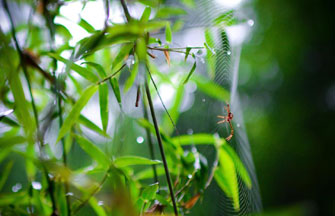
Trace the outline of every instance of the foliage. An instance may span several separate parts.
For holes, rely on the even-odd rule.
[[[180,113],[180,107],[183,100],[184,85],[191,81],[195,83],[201,92],[216,99],[227,102],[229,98],[229,92],[206,77],[194,74],[197,66],[196,50],[207,50],[207,60],[210,64],[209,77],[215,73],[215,54],[209,54],[214,48],[210,30],[205,31],[206,42],[204,47],[173,48],[173,31],[176,31],[178,22],[173,23],[169,18],[173,16],[182,16],[188,12],[182,8],[156,4],[150,1],[138,1],[146,6],[141,17],[136,19],[131,16],[124,1],[120,1],[127,21],[121,24],[111,23],[108,19],[110,6],[109,1],[105,1],[107,19],[104,28],[100,30],[95,29],[82,17],[77,24],[90,34],[74,45],[70,45],[71,33],[65,26],[55,23],[55,18],[60,17],[59,11],[62,3],[55,1],[37,1],[37,5],[33,2],[19,1],[11,4],[25,5],[31,8],[34,16],[43,17],[45,26],[39,26],[30,19],[24,27],[16,26],[7,1],[3,0],[3,6],[10,21],[11,31],[0,31],[0,47],[1,51],[0,64],[3,72],[1,76],[1,101],[6,110],[0,113],[1,124],[9,128],[0,137],[2,171],[0,181],[0,189],[4,187],[16,164],[25,161],[25,172],[20,173],[24,180],[23,187],[12,191],[3,188],[0,195],[0,212],[23,215],[29,214],[46,215],[81,215],[86,210],[97,215],[139,215],[162,212],[186,214],[197,203],[214,179],[224,192],[232,201],[235,211],[239,210],[238,175],[249,188],[252,188],[250,177],[236,153],[224,139],[212,134],[180,135],[176,127]],[[131,155],[120,155],[116,146],[123,146],[126,142],[118,137],[127,125],[137,121],[135,127],[142,128],[143,136],[147,138],[150,150],[160,147],[161,160],[157,160],[152,153],[149,159],[135,152]],[[155,111],[151,99],[151,94],[160,96],[156,85],[167,83],[177,88],[172,107],[164,112],[162,124],[157,124]],[[144,117],[135,121],[123,111],[129,96],[127,91],[137,90],[136,106],[144,108]],[[157,68],[152,51],[162,52],[168,65],[172,68],[180,65],[190,68],[182,74],[172,72],[167,76]],[[82,111],[94,102],[95,94],[99,94],[99,111],[93,111],[100,115],[101,127],[85,116]],[[217,155],[213,164],[209,164],[206,158],[197,151],[196,145],[212,145]],[[173,52],[185,53],[185,61],[192,56],[191,67],[183,61],[174,60],[169,54]],[[225,17],[230,17],[231,11],[222,15],[214,20],[223,32]],[[17,41],[20,32],[28,32],[27,43],[22,46]],[[151,35],[165,31],[165,44]],[[72,155],[81,153],[79,161],[73,162]],[[188,0],[183,3],[193,8],[195,2]],[[63,38],[63,44],[55,44],[55,38]],[[179,81],[173,83],[169,76],[177,76]],[[152,124],[148,115],[148,109],[153,120]],[[92,140],[92,133],[98,138]],[[128,128],[127,134],[133,132]],[[118,107],[112,106],[115,101]],[[20,158],[15,161],[10,158]]]

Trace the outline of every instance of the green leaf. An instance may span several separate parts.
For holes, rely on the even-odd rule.
[[[85,90],[79,99],[72,108],[72,109],[67,117],[64,122],[62,126],[58,135],[57,142],[59,142],[61,138],[63,138],[69,131],[73,125],[77,120],[79,118],[80,114],[81,111],[88,102],[90,99],[98,89],[98,86],[96,85],[91,85]]]
[[[192,80],[196,83],[199,90],[211,97],[225,102],[229,100],[230,95],[229,92],[219,85],[209,80],[204,77],[200,76],[197,76],[193,75],[191,79]]]
[[[91,197],[89,201],[89,205],[90,204],[92,208],[95,212],[97,216],[107,216],[107,215],[102,205],[101,207],[95,197]]]
[[[121,106],[121,96],[120,89],[118,84],[118,80],[115,78],[111,78],[110,81],[110,83],[112,87],[114,94],[120,106]]]
[[[247,186],[250,190],[252,186],[252,183],[249,175],[245,167],[240,159],[232,147],[227,144],[224,145],[222,145],[222,147],[229,155],[232,159],[234,163],[236,169],[239,175],[243,181]]]
[[[140,38],[137,40],[136,47],[136,53],[138,57],[139,61],[141,61],[145,62],[147,54],[147,49],[146,44],[144,38]]]
[[[144,189],[141,195],[141,198],[146,202],[148,202],[154,199],[155,199],[155,197],[159,187],[159,184],[157,183],[150,185]]]
[[[99,85],[99,97],[100,111],[100,115],[103,128],[104,131],[106,132],[108,125],[108,89],[107,83],[103,83]]]
[[[80,124],[81,124],[86,127],[92,130],[93,131],[97,132],[99,134],[108,138],[110,138],[110,136],[103,130],[91,121],[82,115],[80,115],[78,120]]]
[[[234,14],[234,10],[230,10],[226,12],[225,12],[220,15],[215,19],[214,18],[214,22],[217,26],[218,25],[221,23],[226,23],[230,21],[228,20],[231,20]]]
[[[65,64],[70,66],[70,68],[76,72],[84,78],[92,82],[94,82],[98,81],[98,77],[91,71],[85,68],[78,65],[73,62],[62,57],[54,53],[48,53],[49,56],[56,59],[57,60],[62,62]]]
[[[194,63],[189,73],[188,74],[188,75],[183,83],[184,84],[186,84],[194,72],[196,68],[196,61],[194,61]]]
[[[206,29],[205,32],[205,40],[207,44],[210,48],[214,48],[215,46],[214,38],[212,34],[209,29]]]
[[[95,50],[101,43],[104,40],[105,36],[105,31],[98,31],[89,37],[85,38],[80,41],[79,42],[79,46],[76,50],[74,57],[76,59],[82,58],[83,56],[85,57],[91,54],[95,51]]]
[[[232,199],[234,209],[238,211],[240,207],[239,200],[239,195],[237,178],[234,163],[232,159],[226,151],[221,148],[218,151],[219,161],[220,163],[217,170],[215,172],[214,177],[216,181],[221,188],[226,194],[226,195]]]
[[[162,7],[157,11],[156,18],[167,18],[172,16],[176,16],[183,15],[187,14],[186,11],[180,8],[172,7]]]
[[[67,28],[60,24],[55,24],[56,29],[56,33],[63,37],[65,41],[66,40],[70,40],[72,38],[72,34],[70,32]]]
[[[17,144],[21,144],[26,142],[27,141],[26,138],[25,138],[21,136],[12,136],[8,137],[4,136],[5,137],[0,137],[0,146],[1,148],[10,147]]]
[[[171,43],[172,41],[172,34],[170,24],[170,22],[167,22],[165,32],[166,41],[167,43]]]
[[[95,69],[98,73],[100,77],[101,78],[105,78],[107,76],[105,71],[103,67],[99,64],[92,62],[84,62],[80,64],[84,64],[94,67]]]
[[[74,136],[77,141],[79,145],[87,154],[91,156],[92,160],[93,159],[100,165],[105,169],[107,169],[108,168],[110,164],[110,160],[104,152],[99,148],[91,142],[83,137],[79,135],[75,134]]]
[[[182,0],[181,2],[185,5],[191,8],[194,8],[195,7],[195,3],[194,0]]]
[[[185,135],[174,137],[172,139],[173,142],[179,142],[180,145],[198,145],[215,144],[216,142],[216,138],[211,134],[194,134],[190,135]]]
[[[22,125],[25,132],[31,141],[33,140],[33,136],[35,129],[35,122],[32,118],[29,112],[28,107],[30,107],[31,106],[27,103],[25,94],[20,80],[19,75],[16,71],[13,71],[9,72],[9,82],[12,93],[14,97],[15,105],[16,107],[14,111],[19,121]]]
[[[182,20],[178,20],[173,24],[172,28],[172,32],[176,32],[180,31],[183,27],[184,26],[184,22]]]
[[[138,73],[138,70],[139,66],[138,61],[135,61],[135,62],[131,71],[130,75],[125,84],[124,91],[125,92],[126,92],[130,89],[134,82]]]
[[[158,164],[162,163],[158,160],[151,160],[147,158],[136,156],[121,156],[123,157],[119,157],[114,160],[114,165],[119,168],[126,167],[132,165],[149,165]]]
[[[126,44],[124,44],[120,49],[119,53],[118,54],[114,60],[112,64],[112,69],[115,70],[117,68],[118,69],[124,61],[125,57],[128,56],[129,53],[134,46],[134,44],[130,43]]]
[[[79,23],[77,24],[80,26],[88,32],[90,33],[94,33],[95,31],[94,27],[88,23],[85,19],[81,18]]]
[[[154,177],[153,168],[151,167],[149,167],[137,173],[134,177],[135,180],[140,180],[153,178]],[[161,176],[165,174],[165,171],[163,166],[156,166],[156,168],[157,176]]]
[[[142,15],[140,19],[141,22],[148,22],[148,21],[150,17],[151,11],[151,7],[146,7],[145,10],[144,10]]]
[[[192,48],[188,47],[186,49],[185,57],[184,61],[186,61],[189,55]]]
[[[0,183],[0,191],[1,191],[6,182],[11,170],[13,165],[13,161],[9,161],[11,162],[8,162],[1,172]]]

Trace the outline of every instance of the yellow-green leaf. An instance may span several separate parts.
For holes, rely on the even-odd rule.
[[[107,169],[108,168],[110,164],[110,160],[103,151],[91,142],[83,137],[78,135],[74,135],[74,136],[78,143],[81,148],[89,155],[100,165],[105,169]]]
[[[77,120],[79,118],[80,114],[81,111],[88,102],[90,99],[98,89],[98,86],[96,85],[91,85],[85,90],[79,99],[75,104],[67,117],[64,122],[62,126],[58,135],[57,142],[62,138],[68,133],[72,126]]]
[[[143,22],[147,22],[149,20],[151,12],[151,7],[146,7],[141,17],[140,21]]]
[[[240,207],[239,200],[239,193],[237,177],[235,168],[233,160],[227,152],[221,148],[218,149],[219,163],[220,163],[217,170],[215,172],[214,178],[220,187],[226,194],[228,197],[232,199],[234,210],[238,211]]]
[[[121,156],[123,157],[116,158],[114,161],[114,165],[119,168],[128,166],[133,165],[150,165],[162,163],[158,160],[152,160],[147,158],[136,156]]]
[[[183,83],[184,84],[186,84],[194,72],[196,68],[196,61],[194,61],[194,63],[189,73],[188,74],[188,75]]]
[[[99,85],[99,95],[100,111],[100,115],[103,128],[104,131],[106,132],[108,124],[108,88],[107,83],[103,83]]]
[[[167,22],[165,32],[166,41],[167,43],[171,43],[172,41],[172,33],[171,29],[170,24],[171,23]]]

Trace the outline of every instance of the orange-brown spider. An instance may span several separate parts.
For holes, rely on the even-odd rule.
[[[233,118],[233,114],[231,113],[229,104],[226,105],[228,106],[224,106],[224,108],[227,112],[227,115],[225,116],[218,115],[218,118],[224,119],[218,122],[217,123],[217,124],[221,124],[225,122],[228,122],[230,126],[231,131],[230,135],[226,138],[225,137],[226,141],[230,141],[234,134],[234,130],[231,122]]]

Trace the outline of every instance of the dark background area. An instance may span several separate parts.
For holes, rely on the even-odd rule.
[[[272,1],[258,0],[253,3],[257,15],[253,37],[243,48],[241,60],[241,76],[243,76],[244,64],[249,64],[252,72],[250,80],[240,88],[240,93],[246,97],[245,104],[245,118],[260,187],[263,205],[265,212],[295,206],[302,209],[308,215],[325,215],[334,214],[334,197],[331,183],[334,176],[334,129],[335,111],[334,46],[334,7],[333,2],[327,2],[278,0]],[[275,70],[273,77],[266,76],[272,71]]]

